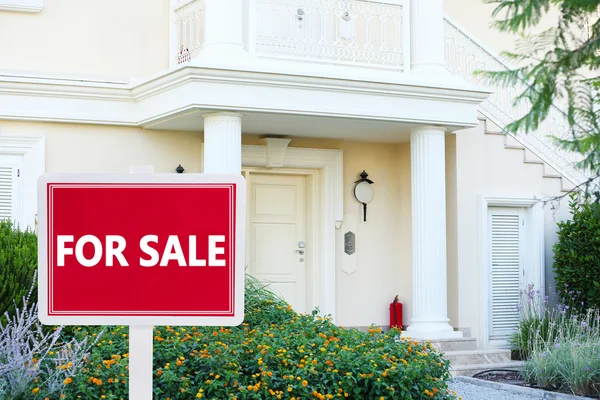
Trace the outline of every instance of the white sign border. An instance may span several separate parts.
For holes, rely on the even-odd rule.
[[[142,326],[155,325],[162,326],[166,325],[181,326],[237,326],[243,322],[244,312],[245,252],[246,222],[246,181],[242,175],[232,174],[101,174],[79,173],[64,173],[62,174],[44,174],[38,180],[38,214],[39,218],[38,235],[38,292],[39,320],[46,325],[125,325]],[[235,285],[234,302],[234,316],[229,316],[109,316],[50,316],[47,299],[48,291],[48,259],[47,242],[48,236],[47,211],[48,201],[46,188],[48,183],[89,184],[191,184],[195,183],[218,184],[236,184],[236,221],[235,234],[236,240],[234,274]]]

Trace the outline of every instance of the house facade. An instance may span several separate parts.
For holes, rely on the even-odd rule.
[[[398,295],[403,307],[408,336],[430,339],[476,337],[480,347],[502,346],[518,320],[516,305],[520,292],[529,282],[545,289],[551,285],[552,245],[556,239],[556,222],[569,216],[564,205],[546,206],[540,200],[560,196],[587,177],[573,166],[574,158],[556,148],[548,136],[567,134],[564,115],[556,108],[540,131],[516,138],[504,135],[501,128],[528,110],[511,105],[520,88],[489,87],[472,73],[476,70],[505,68],[496,51],[512,46],[512,39],[487,31],[491,9],[475,0],[144,0],[82,2],[75,0],[0,0],[0,218],[11,218],[24,228],[37,226],[36,179],[45,172],[133,172],[176,173],[222,172],[243,174],[248,183],[247,271],[272,285],[300,313],[317,308],[343,326],[389,325],[389,303]],[[365,207],[355,196],[354,188],[365,170],[374,195]]]

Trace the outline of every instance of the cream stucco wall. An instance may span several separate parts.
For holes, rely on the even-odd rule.
[[[389,325],[389,304],[397,294],[404,306],[403,324],[408,324],[412,315],[411,232],[410,153],[409,143],[395,144],[378,144],[359,142],[297,138],[289,144],[294,147],[338,149],[343,151],[344,163],[344,213],[354,213],[360,221],[363,207],[353,197],[353,186],[362,170],[366,170],[374,183],[374,199],[369,203],[367,222],[359,221],[356,234],[358,265],[358,271],[349,275],[337,268],[336,279],[337,324],[345,326]],[[260,142],[258,136],[243,136],[243,143],[256,145]]]
[[[367,221],[358,223],[357,242],[358,271],[350,275],[342,272],[338,265],[336,279],[337,323],[346,326],[388,325],[389,319],[388,305],[397,294],[405,305],[404,323],[408,325],[411,315],[411,244],[410,149],[408,144],[375,144],[332,140],[298,139],[292,141],[291,146],[313,148],[339,149],[344,151],[344,208],[346,213],[353,213],[360,217],[362,210],[361,205],[353,198],[352,189],[361,171],[365,169],[374,181],[375,197],[369,205]],[[1,122],[0,134],[15,135],[44,135],[46,139],[46,172],[104,172],[127,173],[131,165],[153,165],[155,172],[174,172],[177,165],[182,164],[188,172],[200,172],[201,166],[202,132],[149,131],[136,128],[41,123]],[[243,135],[243,144],[258,144],[258,136]]]
[[[82,74],[86,76],[112,76],[123,77],[144,76],[158,72],[168,67],[169,37],[169,0],[112,0],[92,1],[70,0],[44,0],[44,6],[41,12],[36,14],[8,12],[0,11],[0,69],[20,70]]]
[[[456,327],[458,326],[459,307],[458,302],[458,249],[457,200],[457,165],[456,142],[456,136],[452,134],[446,136],[446,197],[447,264],[447,311],[451,326]]]
[[[173,172],[180,163],[190,172],[199,172],[201,167],[201,151],[202,137],[201,133],[187,132],[151,131],[134,128],[65,124],[41,123],[0,122],[0,134],[13,135],[44,135],[46,139],[46,172],[89,172],[96,173],[100,172],[127,173],[131,165],[153,165],[155,172]]]
[[[444,12],[457,22],[477,39],[493,51],[498,54],[504,51],[514,51],[518,35],[501,32],[490,26],[494,21],[492,14],[497,4],[484,2],[484,0],[443,0]],[[559,15],[556,9],[552,9],[542,20],[539,25],[531,29],[531,32],[540,32],[553,26],[555,26]],[[502,19],[500,14],[496,19]]]
[[[337,323],[346,326],[388,325],[388,305],[397,293],[404,305],[404,324],[409,324],[412,313],[411,234],[410,147],[408,143],[384,144],[298,138],[291,141],[291,146],[313,148],[338,149],[344,151],[344,212],[356,214],[360,220],[361,206],[353,197],[352,188],[363,168],[374,181],[375,196],[368,208],[368,221],[358,223],[357,237],[358,272],[348,275],[337,266],[336,281]],[[505,149],[502,135],[485,135],[482,124],[446,137],[448,284],[448,315],[453,326],[467,328],[477,337],[482,319],[480,286],[483,271],[477,247],[479,230],[478,200],[480,194],[513,197],[553,196],[560,194],[560,181],[542,178],[542,166],[523,163],[523,152]],[[172,172],[181,163],[188,172],[200,172],[201,166],[202,132],[149,131],[136,128],[17,122],[1,122],[0,134],[17,135],[44,135],[46,139],[46,172],[128,172],[131,165],[153,165],[156,172]],[[564,206],[558,213],[545,212],[547,279],[551,279],[551,246],[555,239],[555,221],[568,217]],[[243,135],[243,144],[258,144],[258,136]]]
[[[484,134],[484,125],[482,121],[478,127],[457,132],[456,137],[456,157],[457,253],[457,268],[458,320],[454,326],[470,328],[473,335],[481,340],[481,326],[484,322],[482,308],[482,302],[485,290],[482,284],[486,266],[483,264],[479,247],[481,217],[479,213],[480,195],[510,198],[536,198],[541,199],[561,195],[561,184],[558,179],[542,178],[543,170],[541,165],[523,163],[523,152],[519,150],[508,150],[504,148],[504,136]],[[553,212],[549,206],[544,208],[545,222],[544,229],[546,276],[548,280],[545,286],[551,286],[552,245],[555,241],[556,221],[567,218],[568,214],[566,210],[567,202],[563,201],[558,212]]]

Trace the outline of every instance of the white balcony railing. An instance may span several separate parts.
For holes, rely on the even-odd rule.
[[[254,9],[245,11],[245,31],[246,48],[251,50],[256,57],[288,59],[354,66],[371,67],[407,71],[409,56],[409,32],[407,0],[381,0],[377,1],[355,0],[253,0],[248,3]],[[184,63],[198,56],[204,47],[205,34],[204,29],[204,0],[184,0],[175,7],[175,29],[177,45],[176,64]]]
[[[354,65],[388,67],[402,70],[404,66],[405,39],[407,36],[403,29],[405,25],[403,5],[399,2],[377,2],[354,0],[257,0],[257,25],[256,50],[259,55],[340,63]]]
[[[446,61],[447,69],[477,87],[493,89],[493,94],[481,104],[480,110],[485,116],[498,126],[503,127],[527,114],[531,107],[524,102],[515,108],[512,101],[526,88],[523,84],[508,86],[497,85],[490,88],[484,80],[474,75],[474,71],[495,71],[506,70],[512,67],[504,63],[498,56],[474,39],[455,22],[446,17],[445,26]],[[559,147],[553,137],[564,139],[572,138],[566,114],[553,105],[550,110],[548,117],[536,131],[513,136],[554,169],[575,184],[582,183],[589,179],[590,174],[577,168],[575,164],[582,159],[580,154],[567,151]]]
[[[205,16],[204,9],[204,0],[194,0],[181,2],[175,10],[175,20],[176,38],[177,40],[175,62],[179,64],[189,61],[199,55],[204,46],[205,36],[205,25],[204,20]]]

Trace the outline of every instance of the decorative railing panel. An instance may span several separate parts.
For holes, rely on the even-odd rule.
[[[257,31],[256,36],[256,50],[258,55],[264,56],[299,59],[311,61],[367,66],[374,66],[404,70],[408,45],[407,36],[408,21],[405,21],[405,10],[402,0],[376,2],[357,0],[256,0]]]
[[[498,85],[491,87],[481,78],[473,74],[476,70],[489,71],[499,71],[511,68],[492,52],[474,40],[461,28],[454,22],[446,18],[445,23],[445,36],[447,69],[452,73],[461,77],[476,87],[493,89],[493,93],[482,105],[482,112],[493,122],[502,127],[524,116],[531,109],[525,102],[517,106],[513,106],[513,100],[525,89],[524,85],[506,86]],[[553,137],[568,139],[572,137],[566,115],[558,108],[552,107],[548,117],[536,131],[513,136],[519,141],[525,145],[545,162],[572,182],[578,184],[588,180],[589,174],[575,167],[575,163],[581,160],[580,154],[567,151],[559,147]]]
[[[175,23],[177,35],[177,45],[176,64],[180,64],[189,61],[199,55],[204,46],[205,38],[205,25],[204,20],[205,16],[204,9],[204,0],[194,0],[190,1],[184,1],[179,4],[175,10]]]

